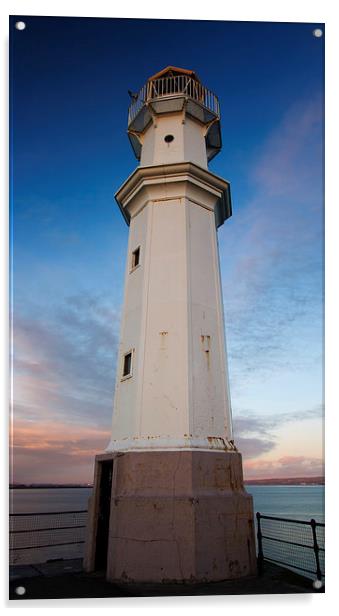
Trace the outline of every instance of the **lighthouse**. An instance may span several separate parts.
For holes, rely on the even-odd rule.
[[[217,230],[232,214],[229,182],[211,172],[207,164],[221,149],[220,111],[217,97],[203,85],[194,71],[170,66],[148,79],[139,92],[131,97],[128,118],[128,136],[139,164],[114,196],[129,229],[124,299],[114,399],[111,439],[105,452],[96,456],[93,495],[90,500],[85,559],[86,571],[105,570],[107,580],[119,582],[186,582],[217,581],[255,574],[256,562],[252,497],[244,491],[241,454],[233,440]]]

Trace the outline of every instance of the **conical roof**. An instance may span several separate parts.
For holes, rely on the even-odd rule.
[[[148,81],[152,81],[159,78],[164,77],[168,75],[170,76],[175,75],[181,75],[181,74],[190,76],[197,81],[201,82],[200,81],[195,71],[182,68],[173,66],[167,66],[167,67],[158,72],[149,78]]]

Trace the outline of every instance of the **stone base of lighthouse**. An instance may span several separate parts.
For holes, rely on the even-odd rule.
[[[96,457],[94,491],[90,501],[86,549],[84,564],[86,571],[105,570],[107,580],[120,583],[137,582],[212,582],[256,574],[256,557],[252,497],[244,491],[241,454],[237,452],[193,451],[140,451],[104,454]]]

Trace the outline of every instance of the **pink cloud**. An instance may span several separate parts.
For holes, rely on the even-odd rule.
[[[75,482],[88,483],[92,481],[95,455],[103,452],[109,441],[109,431],[91,426],[87,426],[50,421],[35,423],[20,421],[15,423],[11,437],[11,481],[18,483],[71,483]]]
[[[324,476],[324,461],[320,458],[313,458],[302,456],[285,456],[277,459],[261,460],[257,459],[253,460],[248,460],[244,462],[244,475],[246,479],[260,479],[300,477]]]

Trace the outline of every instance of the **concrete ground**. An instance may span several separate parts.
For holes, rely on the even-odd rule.
[[[254,577],[215,583],[187,584],[129,584],[119,585],[106,582],[104,574],[99,572],[89,574],[84,572],[82,568],[82,560],[63,560],[28,566],[11,566],[10,571],[10,599],[18,600],[37,599],[80,598],[174,596],[221,595],[262,594],[279,594],[325,592],[323,587],[318,591],[313,588],[312,581],[282,567],[266,562],[263,575]],[[20,588],[24,590],[24,594],[18,594]]]

